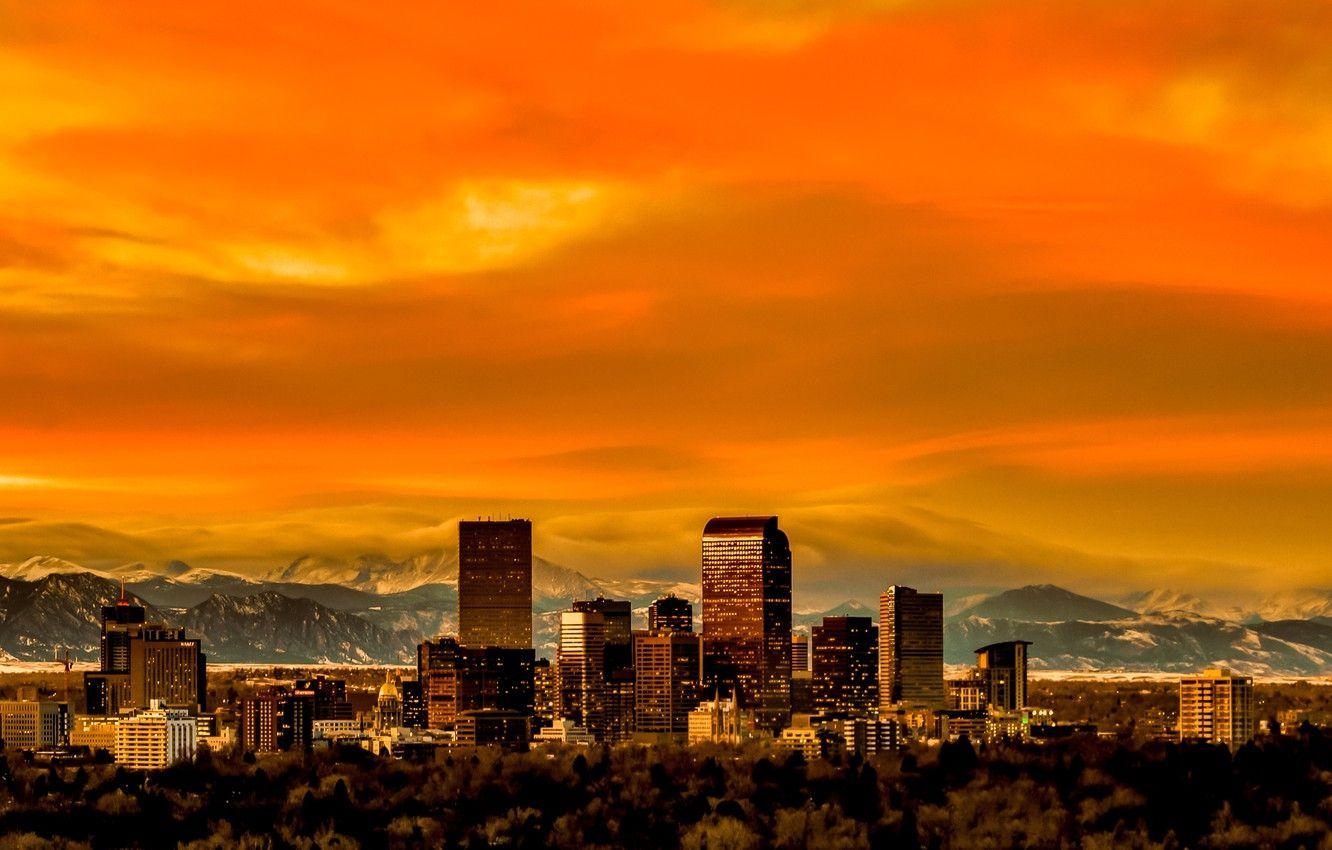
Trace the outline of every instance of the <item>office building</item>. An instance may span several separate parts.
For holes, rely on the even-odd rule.
[[[5,749],[32,750],[51,748],[64,743],[68,721],[67,704],[36,699],[35,693],[28,693],[26,699],[0,701],[0,739]]]
[[[977,676],[985,684],[987,705],[999,710],[1011,711],[1025,707],[1027,703],[1027,665],[1029,641],[1017,640],[990,644],[975,650],[977,657]]]
[[[474,746],[495,745],[517,750],[526,750],[531,736],[531,715],[498,709],[465,710],[459,714],[456,724],[456,740],[459,745]]]
[[[114,758],[116,742],[116,730],[121,716],[85,715],[75,715],[70,726],[69,738],[70,746],[78,748],[87,748],[91,754],[95,755],[101,749]]]
[[[534,711],[534,677],[535,651],[531,648],[483,647],[460,647],[458,656],[457,679],[457,709],[459,713],[467,711],[508,711],[530,718]]]
[[[810,671],[810,636],[802,632],[792,632],[792,649],[791,656],[792,672]]]
[[[705,670],[708,685],[734,693],[742,709],[754,710],[757,726],[774,730],[790,721],[792,559],[787,535],[779,529],[777,517],[734,517],[710,519],[702,536],[702,630],[705,641]]]
[[[633,666],[630,647],[631,639],[631,603],[627,600],[609,600],[598,596],[595,600],[581,600],[572,602],[572,611],[579,613],[600,613],[604,621],[605,655],[606,672],[608,676],[615,672]]]
[[[946,680],[946,709],[954,711],[983,711],[988,709],[989,705],[990,686],[988,680],[982,677],[973,669],[968,675]]]
[[[417,677],[421,684],[428,728],[453,728],[462,711],[501,710],[532,716],[534,707],[534,650],[497,647],[463,647],[452,637],[443,636],[418,645]]]
[[[275,752],[285,748],[285,742],[280,735],[285,697],[283,689],[274,688],[263,690],[241,700],[239,704],[239,743],[245,750],[255,752]]]
[[[494,647],[522,649],[532,648],[532,530],[530,520],[515,519],[506,521],[463,521],[459,523],[459,578],[458,582],[459,644],[465,647]]]
[[[559,700],[558,715],[588,729],[599,740],[603,739],[605,730],[604,706],[605,688],[605,617],[600,613],[569,611],[561,614],[560,639],[556,662],[559,685]]]
[[[144,608],[129,601],[122,586],[121,596],[113,606],[103,606],[100,670],[84,673],[87,712],[108,715],[135,708],[146,709],[154,700],[169,708],[183,708],[195,713],[204,710],[206,701],[206,662],[199,640],[188,638],[184,630],[146,621]]]
[[[460,650],[457,639],[442,636],[433,641],[428,640],[418,645],[417,662],[417,678],[422,684],[427,722],[427,727],[436,729],[451,728],[455,723],[458,710],[458,673]]]
[[[635,684],[635,728],[636,733],[669,736],[684,736],[688,730],[688,715],[698,704],[701,692],[701,643],[698,635],[668,628],[660,631],[635,633],[633,641]]]
[[[400,690],[402,697],[402,726],[411,729],[423,729],[427,727],[427,720],[422,683],[418,680],[408,680],[400,683]]]
[[[535,661],[534,670],[534,714],[538,726],[549,726],[558,718],[558,669],[556,665],[552,665],[549,659],[542,658]]]
[[[131,769],[150,770],[161,769],[180,761],[193,760],[197,745],[197,721],[186,710],[167,708],[155,701],[150,708],[136,711],[120,718],[115,729],[115,762]]]
[[[670,631],[679,632],[693,632],[693,606],[688,600],[677,597],[672,594],[658,599],[648,607],[648,632]]]
[[[1227,745],[1234,750],[1251,738],[1254,728],[1252,678],[1233,675],[1226,668],[1212,668],[1198,675],[1181,677],[1180,681],[1178,734],[1181,741],[1196,740]]]
[[[823,617],[822,624],[813,628],[813,665],[812,676],[814,710],[829,717],[868,716],[878,708],[877,631],[870,617]]]
[[[292,692],[294,696],[312,699],[315,720],[332,720],[351,719],[354,715],[353,708],[347,697],[345,680],[328,678],[324,675],[317,675],[314,679],[296,680]]]
[[[938,593],[920,593],[909,587],[891,586],[880,597],[879,655],[880,712],[886,714],[899,706],[928,709],[943,709],[946,699],[943,672],[943,596]]]

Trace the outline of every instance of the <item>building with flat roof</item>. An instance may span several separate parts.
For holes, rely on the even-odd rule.
[[[888,714],[897,706],[931,709],[943,709],[946,699],[943,670],[943,598],[941,593],[921,593],[912,588],[897,585],[887,588],[880,599],[879,650],[879,700],[881,714]]]
[[[195,719],[186,710],[165,708],[156,703],[152,708],[136,711],[121,718],[116,726],[115,758],[117,763],[130,768],[145,770],[161,769],[179,761],[193,760],[196,751],[198,726]]]
[[[776,517],[716,517],[706,524],[702,538],[702,618],[707,686],[735,693],[742,709],[753,710],[757,726],[776,730],[790,721],[791,707],[792,556],[787,535],[779,529]]]
[[[459,523],[459,577],[458,581],[459,643],[465,647],[491,647],[527,649],[532,648],[532,526],[530,520],[515,519],[504,521],[463,521]]]
[[[878,705],[877,630],[870,617],[826,617],[813,630],[813,661],[812,682],[814,710],[823,715],[840,717],[867,716],[876,712]]]
[[[1200,674],[1180,677],[1178,736],[1181,741],[1195,740],[1223,744],[1235,749],[1250,740],[1254,732],[1253,691],[1252,678],[1234,675],[1226,668],[1210,668]]]
[[[635,683],[635,730],[639,733],[685,737],[687,733],[689,712],[697,706],[701,695],[701,643],[698,635],[683,631],[666,630],[655,632],[636,632],[633,639]]]

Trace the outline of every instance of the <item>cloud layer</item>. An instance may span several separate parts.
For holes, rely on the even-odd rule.
[[[42,552],[98,562],[173,557],[257,569],[303,554],[396,553],[449,545],[452,519],[479,514],[532,515],[547,556],[600,575],[695,572],[700,525],[711,513],[778,512],[796,544],[798,587],[812,594],[901,579],[961,587],[1041,578],[1103,589],[1170,582],[1220,589],[1324,581],[1332,507],[1332,245],[1331,16],[1294,2],[1064,4],[1023,2],[556,4],[376,11],[360,5],[239,5],[224,14],[191,4],[0,4],[0,388],[0,561]]]

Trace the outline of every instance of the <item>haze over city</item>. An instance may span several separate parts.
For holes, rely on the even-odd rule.
[[[339,558],[455,549],[458,518],[530,516],[537,555],[594,576],[698,579],[699,531],[711,515],[778,514],[792,542],[796,604],[874,598],[888,581],[954,589],[1047,581],[1105,594],[1164,585],[1220,595],[1326,583],[1332,507],[1332,312],[1326,277],[1332,254],[1332,103],[1326,96],[1332,20],[1300,3],[675,3],[438,6],[393,16],[362,6],[142,4],[109,12],[101,4],[0,4],[0,564],[48,554],[90,566],[170,560],[256,573],[311,555]]]

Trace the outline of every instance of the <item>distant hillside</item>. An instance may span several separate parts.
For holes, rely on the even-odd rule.
[[[1137,617],[1137,612],[1072,592],[1063,588],[1048,584],[1027,586],[1003,592],[985,599],[954,615],[954,618],[978,617],[1037,623],[1049,623],[1069,621],[1108,621]]]

